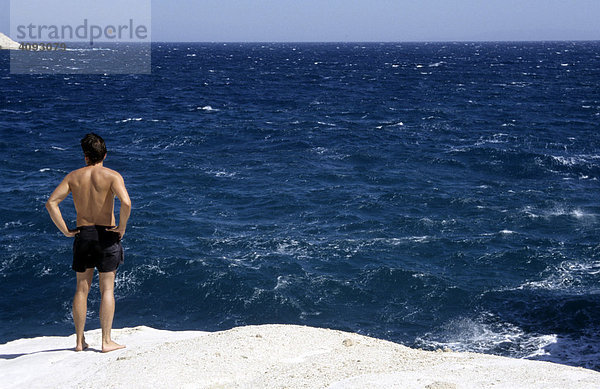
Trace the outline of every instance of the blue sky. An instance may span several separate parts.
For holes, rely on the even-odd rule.
[[[274,41],[476,41],[503,40],[600,40],[600,0],[379,0],[152,0],[152,41],[183,41],[220,42],[243,41],[257,42]],[[9,0],[0,0],[0,31],[9,32]]]

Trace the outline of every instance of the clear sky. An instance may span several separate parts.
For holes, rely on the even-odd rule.
[[[600,0],[152,0],[152,41],[244,42],[321,41],[455,41],[540,40],[600,40]],[[9,33],[9,0],[0,0],[0,31]]]

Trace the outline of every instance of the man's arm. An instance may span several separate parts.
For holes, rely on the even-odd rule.
[[[77,232],[76,230],[70,231],[67,227],[65,222],[63,218],[59,207],[59,203],[63,201],[67,196],[70,192],[70,188],[68,182],[68,176],[63,179],[63,180],[57,187],[51,195],[46,204],[46,208],[48,211],[53,222],[64,235],[68,237],[74,237]]]
[[[112,192],[116,195],[120,202],[119,221],[119,225],[109,230],[119,233],[121,238],[124,236],[126,229],[127,222],[130,215],[131,209],[131,202],[122,177],[121,175],[117,173],[117,176],[112,185]]]

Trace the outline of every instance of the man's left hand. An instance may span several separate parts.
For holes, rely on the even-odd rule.
[[[79,231],[78,229],[69,229],[67,233],[65,233],[63,234],[67,237],[75,237],[76,234],[80,232]]]

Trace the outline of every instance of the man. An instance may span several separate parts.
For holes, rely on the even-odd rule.
[[[88,347],[84,337],[84,331],[87,309],[87,298],[94,274],[94,268],[98,269],[101,295],[100,320],[102,331],[102,352],[108,352],[126,347],[111,340],[111,330],[115,307],[114,292],[114,284],[117,267],[123,262],[123,250],[120,242],[124,235],[131,208],[131,203],[122,176],[117,172],[102,166],[106,155],[106,148],[103,138],[91,132],[80,141],[87,166],[69,173],[52,193],[45,205],[54,223],[65,236],[75,238],[73,245],[73,268],[76,272],[76,290],[73,302],[73,316],[76,333],[76,351],[82,351]],[[77,230],[68,230],[58,205],[71,191],[77,215]],[[121,203],[119,225],[115,227],[114,202],[115,195]]]

